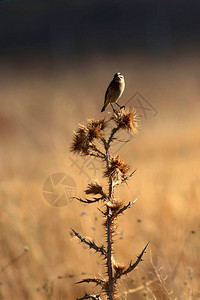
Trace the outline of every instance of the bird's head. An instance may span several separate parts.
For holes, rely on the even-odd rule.
[[[119,81],[123,81],[124,80],[124,76],[119,72],[117,73],[115,73],[114,76],[114,80]]]

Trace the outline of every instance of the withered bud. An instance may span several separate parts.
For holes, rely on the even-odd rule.
[[[130,167],[118,156],[120,155],[113,157],[112,156],[110,163],[110,167],[107,167],[104,173],[104,176],[110,178],[108,179],[112,179],[115,184],[117,184],[121,183],[122,179],[124,179]]]
[[[84,155],[88,155],[89,154],[89,150],[92,145],[92,141],[95,139],[99,139],[102,138],[102,132],[105,128],[106,127],[106,123],[104,119],[100,120],[88,119],[86,125],[82,124],[80,124],[78,129],[74,134],[73,143],[72,141],[71,150],[72,152]]]
[[[120,275],[125,271],[126,267],[122,264],[118,263],[114,261],[113,262],[113,267],[115,271],[115,275],[113,276],[118,277],[120,276],[118,275]]]
[[[109,207],[114,214],[118,212],[124,205],[122,201],[119,201],[115,200],[117,201],[112,201],[106,202],[107,207]]]
[[[125,110],[121,110],[115,114],[114,113],[113,119],[121,129],[125,129],[129,130],[129,131],[134,133],[138,133],[139,121],[136,111],[133,109],[123,109]]]
[[[95,181],[93,182],[88,184],[87,188],[85,189],[85,193],[88,194],[92,194],[96,195],[98,194],[102,194],[103,192],[101,184],[97,181]]]
[[[110,291],[109,290],[109,281],[105,281],[103,284],[102,289],[106,292]]]

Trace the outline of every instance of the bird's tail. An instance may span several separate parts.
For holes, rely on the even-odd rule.
[[[106,109],[105,105],[104,105],[101,111],[101,112],[105,111],[105,107]]]

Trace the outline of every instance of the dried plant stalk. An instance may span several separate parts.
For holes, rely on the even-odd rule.
[[[110,153],[111,144],[116,140],[116,134],[121,130],[128,130],[134,134],[137,133],[138,123],[138,119],[135,111],[131,109],[124,109],[119,112],[115,112],[114,116],[109,121],[101,120],[97,120],[89,119],[85,125],[79,125],[78,129],[74,134],[73,142],[71,147],[71,151],[76,154],[92,156],[99,158],[105,166],[104,175],[108,181],[108,191],[104,192],[102,185],[96,181],[89,184],[85,190],[86,195],[92,195],[92,199],[87,199],[75,198],[80,201],[89,204],[101,201],[103,202],[105,208],[104,212],[99,209],[102,212],[105,219],[104,225],[106,233],[106,241],[105,245],[98,246],[95,242],[82,237],[79,233],[72,229],[73,234],[83,243],[103,256],[106,262],[107,278],[85,278],[77,283],[94,283],[101,287],[102,293],[99,295],[91,295],[87,294],[79,299],[101,299],[102,294],[106,294],[108,300],[115,300],[117,281],[123,276],[133,271],[142,260],[143,255],[148,247],[149,242],[141,252],[134,263],[130,262],[128,267],[115,262],[113,255],[113,249],[116,219],[135,203],[135,200],[127,204],[115,199],[115,188],[132,177],[135,172],[135,169],[132,173],[128,174],[130,166],[126,163],[118,156],[120,155],[114,156]],[[112,127],[108,139],[105,138],[105,131],[112,123]],[[97,145],[97,141],[101,145],[101,149]]]

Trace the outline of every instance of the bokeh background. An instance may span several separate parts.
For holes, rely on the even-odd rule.
[[[200,88],[200,24],[199,20],[200,3],[194,0],[156,1],[151,0],[133,1],[77,1],[27,1],[0,1],[0,155],[1,159],[0,176],[1,195],[0,226],[0,299],[74,299],[82,297],[85,291],[98,291],[94,286],[74,285],[82,278],[103,272],[100,258],[78,243],[70,234],[71,226],[83,235],[92,237],[99,243],[104,240],[101,226],[103,221],[96,205],[88,207],[75,201],[60,202],[61,208],[49,203],[43,193],[44,189],[52,189],[52,193],[59,196],[67,192],[59,179],[47,188],[44,184],[52,174],[63,173],[72,177],[66,184],[76,190],[77,196],[84,197],[83,191],[90,180],[98,178],[102,182],[102,165],[73,156],[69,149],[73,134],[79,123],[85,122],[87,118],[110,117],[110,107],[104,114],[100,113],[106,88],[115,73],[120,72],[125,75],[126,89],[119,103],[137,107],[141,122],[140,133],[116,151],[137,170],[129,185],[119,189],[117,196],[126,202],[138,197],[136,204],[121,218],[116,238],[115,251],[117,260],[126,264],[139,253],[147,242],[151,242],[144,261],[133,273],[120,282],[118,293],[120,299],[200,299],[199,281],[200,223],[199,219],[200,199],[200,179],[199,175],[200,161],[200,104],[199,100]],[[151,258],[165,283],[160,284],[152,266]],[[172,291],[170,297],[164,290]],[[122,296],[124,291],[129,291],[128,295]]]

